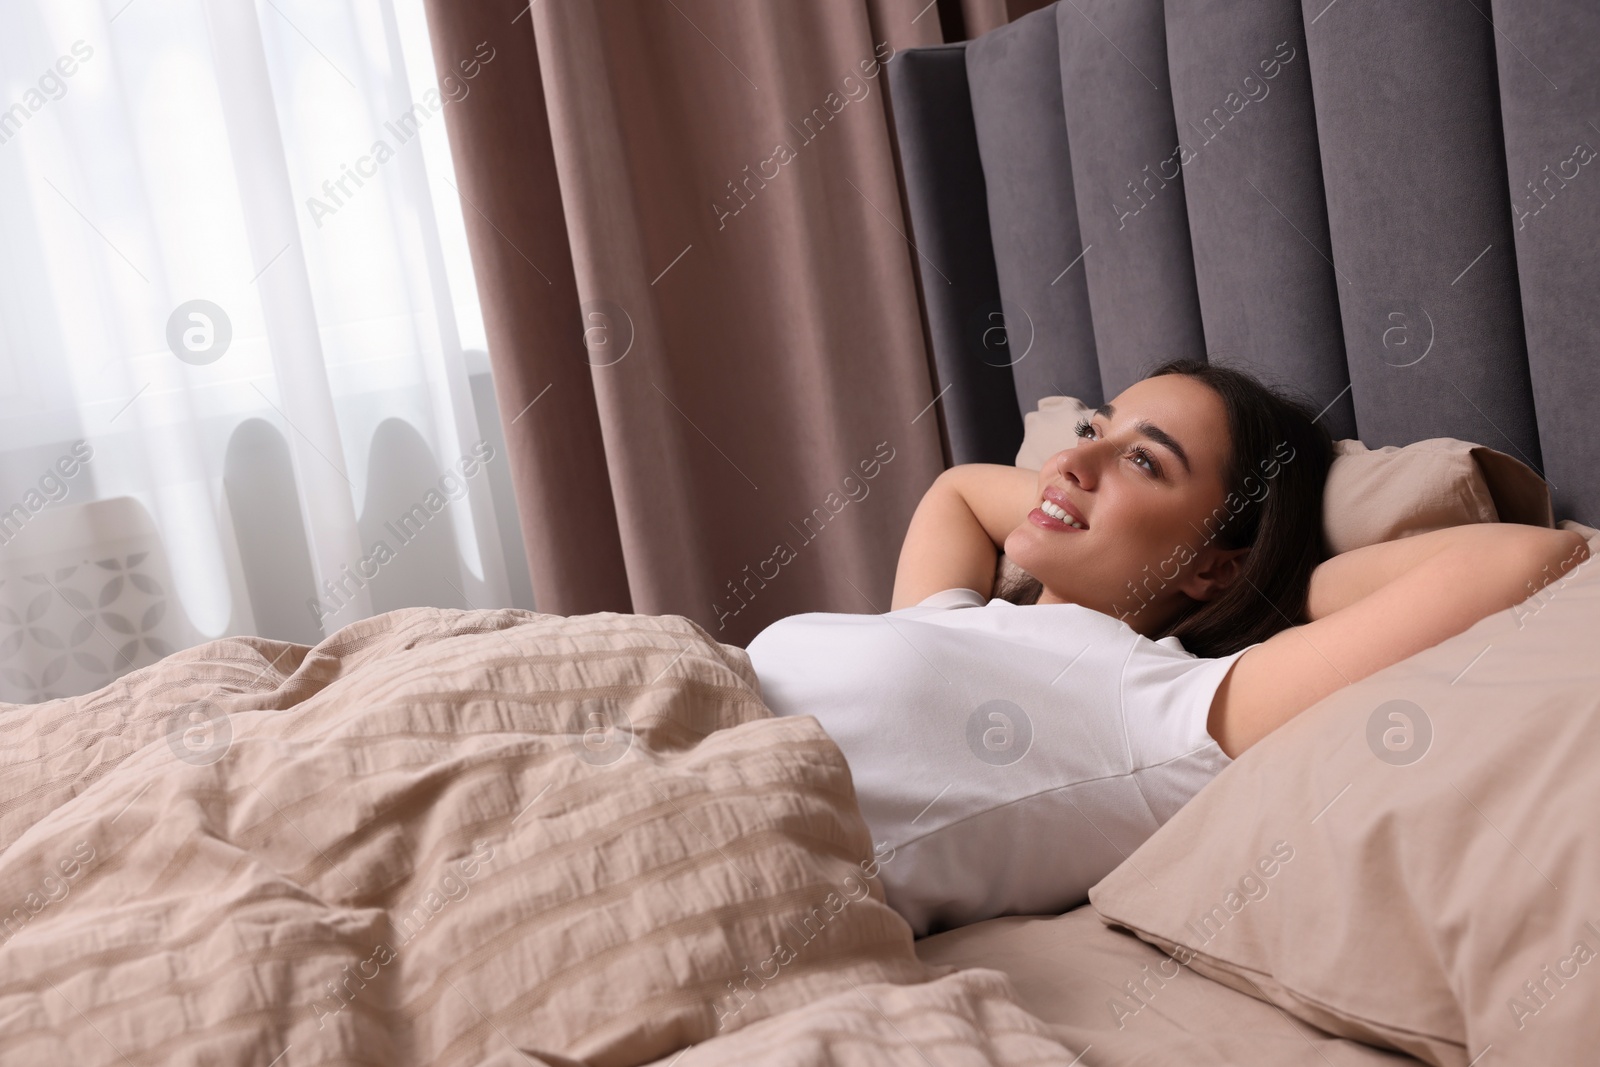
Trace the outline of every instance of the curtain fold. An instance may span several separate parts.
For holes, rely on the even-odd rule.
[[[427,14],[436,67],[446,67],[489,40],[503,62],[481,74],[473,94],[446,115],[495,383],[495,395],[513,476],[535,603],[539,610],[565,614],[632,610],[606,468],[605,445],[590,379],[576,285],[536,47],[524,4],[427,4]]]
[[[314,571],[333,578],[345,564],[362,557],[356,510],[344,456],[330,444],[339,440],[338,419],[320,337],[309,272],[304,257],[298,253],[298,203],[292,189],[259,25],[255,10],[228,0],[206,0],[204,11],[212,54],[228,58],[215,66],[218,95],[241,199],[253,208],[240,214],[252,262],[271,265],[256,278],[262,301],[275,309],[262,323],[272,355],[275,403],[298,432],[289,437],[302,511],[309,527]],[[373,614],[369,588],[352,585],[343,597],[336,626]]]
[[[487,34],[513,59],[486,72],[478,93],[448,115],[495,370],[539,610],[561,613],[607,610],[686,614],[721,640],[742,644],[773,619],[804,610],[887,611],[898,548],[912,510],[944,463],[926,349],[885,101],[882,63],[898,49],[941,40],[933,5],[884,0],[746,5],[684,0],[631,4],[575,3],[471,7],[429,0],[429,18],[439,62]]]

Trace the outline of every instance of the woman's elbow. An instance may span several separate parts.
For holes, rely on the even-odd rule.
[[[1518,629],[1522,629],[1533,613],[1543,606],[1555,586],[1565,585],[1589,558],[1589,543],[1581,535],[1570,530],[1544,530],[1540,529],[1525,565],[1526,582],[1512,594],[1510,609],[1517,619]]]
[[[1540,530],[1548,535],[1543,555],[1539,562],[1539,578],[1534,581],[1536,589],[1567,577],[1588,560],[1590,556],[1587,540],[1576,531],[1562,529]]]

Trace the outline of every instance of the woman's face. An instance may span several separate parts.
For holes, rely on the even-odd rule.
[[[1227,520],[1225,476],[1231,450],[1224,402],[1210,387],[1182,374],[1168,374],[1136,382],[1080,424],[1078,444],[1048,459],[1039,473],[1037,501],[1026,519],[1005,539],[1005,554],[1045,586],[1038,603],[1077,603],[1123,619],[1139,633],[1157,633],[1190,600],[1209,600],[1236,578],[1245,549],[1227,550],[1216,544],[1217,531]],[[1065,511],[1067,522],[1052,516]]]

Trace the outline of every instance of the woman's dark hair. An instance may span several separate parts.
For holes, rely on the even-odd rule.
[[[1322,505],[1325,481],[1332,459],[1332,440],[1304,400],[1275,391],[1243,370],[1197,360],[1181,359],[1163,363],[1146,377],[1180,373],[1210,387],[1225,404],[1231,445],[1224,501],[1206,522],[1207,539],[1228,550],[1249,546],[1239,578],[1211,601],[1189,603],[1158,637],[1175,635],[1193,655],[1210,658],[1228,655],[1303,621],[1311,573],[1323,558]],[[995,596],[1019,604],[1034,604],[1042,592],[1042,583],[1014,567],[998,584]]]

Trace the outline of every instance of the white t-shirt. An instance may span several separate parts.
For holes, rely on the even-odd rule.
[[[1057,914],[1085,902],[1088,889],[1114,868],[1230,762],[1205,729],[1213,694],[1242,651],[1216,660],[1194,657],[1172,636],[1153,642],[1112,616],[1076,604],[1020,606],[953,588],[886,615],[811,613],[784,618],[763,630],[747,647],[767,705],[778,715],[813,715],[844,753],[873,843],[895,850],[880,868],[887,899],[919,936],[1005,914]]]

